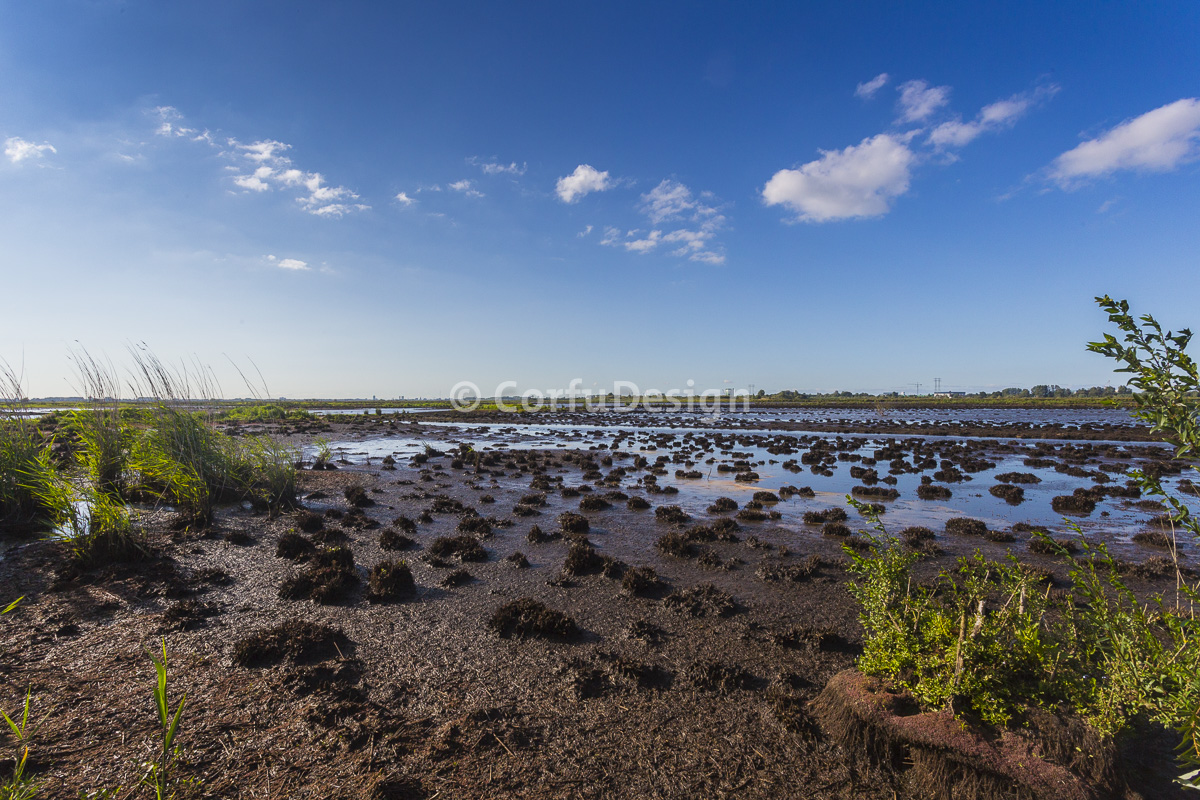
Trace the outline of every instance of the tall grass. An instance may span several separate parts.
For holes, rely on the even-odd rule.
[[[238,441],[215,428],[214,403],[219,388],[210,370],[202,366],[171,368],[144,347],[131,350],[134,361],[134,384],[139,395],[154,398],[149,422],[131,447],[130,463],[145,484],[179,506],[188,524],[202,527],[211,523],[217,503],[249,497],[274,510],[294,502],[296,482],[295,453],[266,436]]]
[[[47,445],[33,420],[24,413],[27,409],[21,380],[7,364],[0,360],[0,522],[30,521],[42,509],[39,500],[26,484],[26,476],[37,467],[38,458],[46,449]]]
[[[78,438],[77,458],[86,475],[97,490],[117,495],[124,489],[130,442],[129,429],[123,422],[120,405],[120,383],[111,364],[98,362],[85,349],[70,354],[79,378],[79,390],[86,399],[90,407],[71,413],[67,418],[67,428]]]
[[[141,536],[134,529],[129,511],[120,498],[91,486],[77,484],[66,477],[51,461],[48,453],[43,452],[29,476],[28,484],[50,521],[57,526],[62,541],[73,561],[86,569],[120,561],[140,560],[148,553]]]
[[[254,502],[274,512],[294,506],[297,492],[297,473],[295,464],[300,458],[300,452],[295,448],[284,445],[266,435],[243,440],[241,447],[241,458],[248,463],[250,478],[246,488]]]

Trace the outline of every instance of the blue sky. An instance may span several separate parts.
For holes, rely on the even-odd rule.
[[[1083,349],[1106,325],[1091,297],[1108,292],[1176,327],[1199,326],[1200,160],[1200,5],[1190,3],[827,4],[642,3],[394,4],[19,2],[0,2],[0,273],[4,288],[0,357],[23,372],[31,395],[73,394],[69,349],[80,344],[121,364],[129,343],[145,342],[162,357],[211,363],[228,395],[245,393],[228,361],[258,364],[274,396],[445,396],[456,382],[516,381],[520,390],[631,381],[646,389],[743,387],[912,392],[915,383],[973,390],[1048,383],[1091,385],[1116,381],[1106,362]]]

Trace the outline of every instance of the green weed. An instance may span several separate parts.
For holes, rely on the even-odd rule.
[[[0,361],[0,522],[26,522],[34,518],[41,510],[41,505],[26,483],[25,476],[35,469],[38,458],[46,448],[46,443],[28,414],[21,380],[6,363]]]
[[[172,713],[168,693],[167,657],[165,639],[162,639],[162,659],[150,653],[156,672],[156,684],[153,694],[159,725],[159,736],[156,748],[156,757],[147,763],[140,783],[154,792],[157,800],[163,800],[174,797],[178,788],[192,781],[181,781],[176,773],[179,756],[179,749],[175,742],[187,697],[184,693]]]
[[[36,796],[38,788],[37,781],[26,774],[29,752],[28,742],[31,734],[29,724],[32,696],[32,690],[28,689],[22,710],[14,715],[16,720],[0,709],[0,713],[16,743],[13,774],[0,785],[0,800],[27,800]]]

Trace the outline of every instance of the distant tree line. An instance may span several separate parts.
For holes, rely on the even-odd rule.
[[[1012,387],[997,391],[959,394],[955,392],[955,396],[978,398],[1029,398],[1033,399],[1078,397],[1083,398],[1100,398],[1132,395],[1132,390],[1127,386],[1098,386],[1073,390],[1053,384],[1041,384],[1028,388]],[[756,398],[792,402],[802,401],[820,397],[831,398],[849,398],[902,397],[900,392],[892,392],[877,394],[862,392],[838,391],[830,392],[801,392],[794,390],[784,390],[768,395],[765,390],[759,390],[756,394]]]

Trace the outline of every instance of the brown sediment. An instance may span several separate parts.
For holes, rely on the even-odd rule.
[[[704,446],[677,435],[642,455],[586,449],[494,454],[441,471],[402,457],[391,471],[350,464],[300,474],[308,509],[274,518],[239,507],[221,508],[209,532],[171,531],[170,515],[160,511],[141,516],[154,558],[90,571],[66,570],[56,544],[33,540],[0,559],[0,587],[26,599],[16,613],[0,618],[0,706],[11,712],[32,686],[34,711],[42,720],[31,754],[46,797],[72,797],[104,786],[133,786],[154,740],[153,667],[144,651],[167,642],[172,696],[189,695],[180,731],[180,775],[202,779],[201,797],[735,797],[894,798],[916,768],[885,759],[868,766],[853,741],[819,725],[812,701],[853,662],[861,638],[841,544],[866,545],[857,535],[825,537],[812,524],[862,525],[808,489],[776,489],[777,501],[746,486],[734,506],[766,516],[739,528],[728,507],[704,517],[705,501],[651,517],[613,494],[645,495],[648,469],[692,471],[719,439],[713,434]],[[860,463],[883,475],[935,457],[913,445],[880,445],[872,464],[834,443],[817,448],[821,470]],[[1140,589],[1174,586],[1174,565],[1162,557],[1119,566]],[[927,535],[904,535],[930,554],[919,567],[930,575],[950,564]],[[1023,536],[1020,553],[1061,582],[1067,571],[1061,560],[1028,554]],[[1153,775],[1171,770],[1169,743],[1145,756]],[[972,535],[938,540],[959,553],[991,545]],[[658,552],[654,542],[672,536],[688,559]],[[953,455],[962,474],[981,451],[965,447]],[[579,513],[579,496],[600,497],[610,505]],[[721,439],[729,460],[748,460],[735,440]],[[484,494],[496,499],[493,518],[474,511]],[[780,458],[801,453],[787,441],[771,441]],[[396,562],[398,549],[412,549],[421,557]],[[934,762],[902,740],[934,775]],[[341,537],[333,548],[316,539]],[[527,520],[517,507],[541,514]]]

